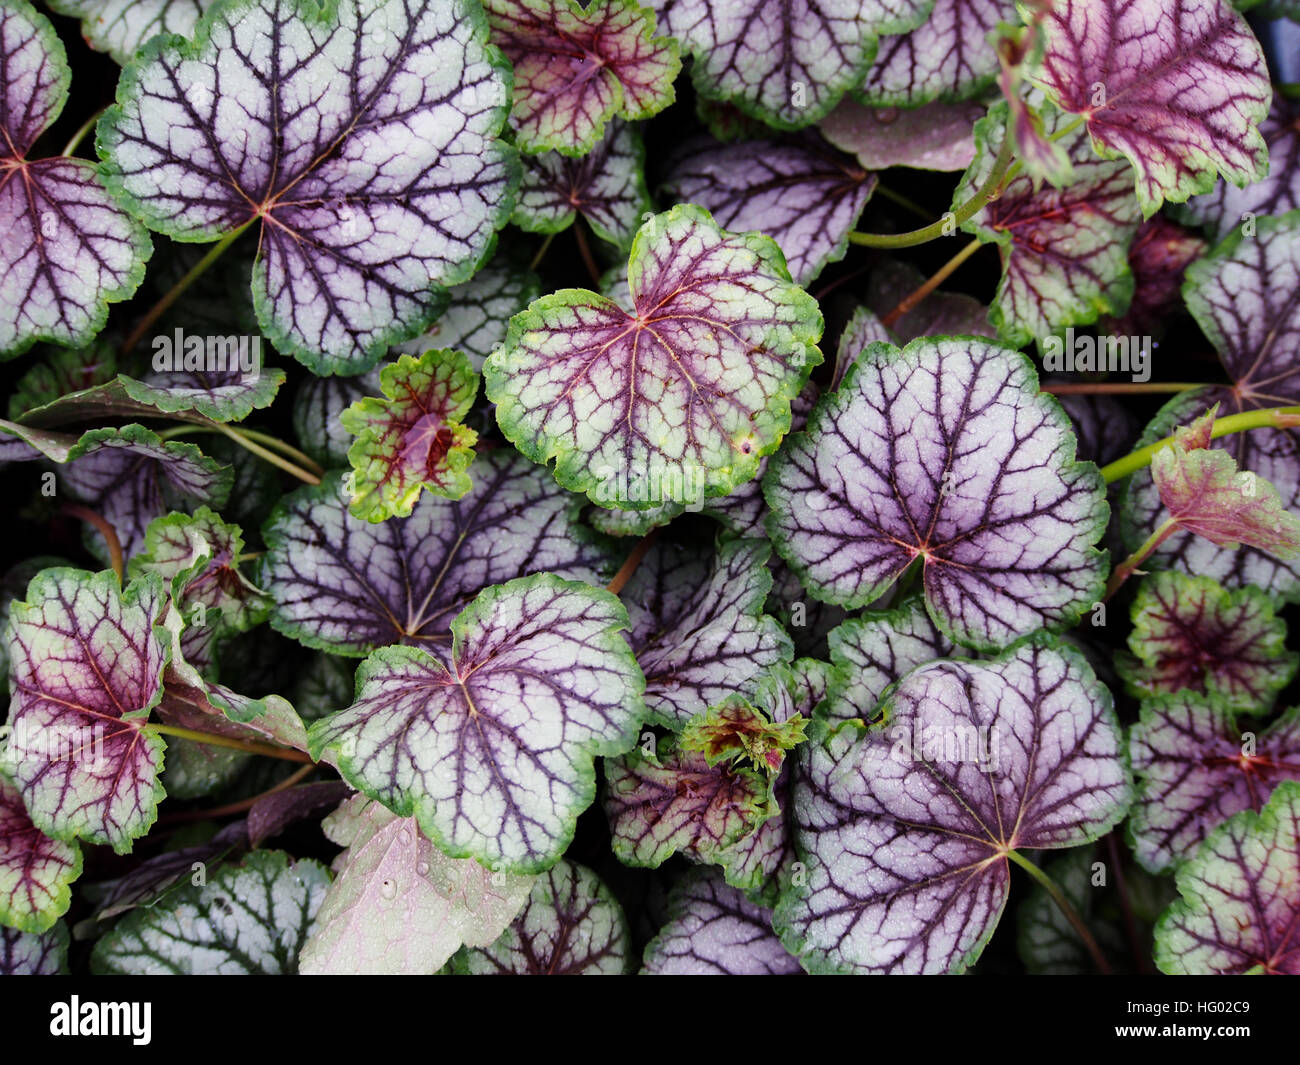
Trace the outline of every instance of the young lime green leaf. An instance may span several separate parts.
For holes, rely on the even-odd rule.
[[[408,517],[422,489],[456,500],[471,490],[468,471],[478,433],[461,423],[472,406],[478,387],[478,376],[465,356],[452,350],[432,350],[419,357],[407,355],[383,369],[379,379],[384,398],[362,397],[339,415],[343,427],[357,438],[347,452],[354,471],[350,480],[351,512],[357,517],[376,523],[393,516]]]

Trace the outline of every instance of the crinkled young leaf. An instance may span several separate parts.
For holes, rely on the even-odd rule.
[[[455,971],[460,974],[573,975],[619,975],[627,972],[632,962],[630,934],[622,908],[609,888],[589,869],[564,859],[536,879],[523,912],[495,943],[485,949],[466,950],[455,958]]]
[[[349,489],[351,514],[371,522],[380,522],[392,517],[409,517],[422,491],[458,500],[470,490],[469,464],[473,461],[477,432],[462,424],[478,391],[478,377],[466,357],[456,351],[430,350],[419,357],[407,355],[381,370],[380,381],[383,397],[362,397],[340,414],[339,421],[356,438],[348,452],[353,471],[345,486]]]
[[[246,0],[221,7],[200,24],[195,41],[164,37],[124,70],[116,100],[99,125],[98,143],[111,187],[147,224],[183,241],[216,240],[260,219],[261,234],[251,282],[260,329],[274,345],[320,373],[356,373],[371,367],[388,346],[421,332],[445,304],[445,287],[468,279],[511,212],[516,161],[499,139],[508,103],[509,76],[499,52],[487,43],[487,21],[464,0],[394,4],[381,0],[329,0],[324,8],[306,0]]]
[[[479,456],[471,467],[472,491],[458,502],[424,495],[408,517],[373,525],[350,516],[342,477],[330,476],[320,486],[301,489],[285,498],[263,530],[267,549],[258,581],[275,599],[270,622],[280,632],[314,648],[361,657],[377,647],[395,643],[426,645],[450,642],[450,620],[484,588],[543,570],[599,585],[610,560],[608,549],[578,522],[578,499],[558,488],[547,472],[505,448]]]
[[[902,680],[885,705],[886,726],[869,732],[839,758],[812,744],[794,803],[798,851],[807,868],[807,887],[791,884],[782,894],[774,921],[784,943],[813,971],[942,973],[962,971],[978,957],[996,927],[1008,893],[1010,850],[1075,847],[1102,836],[1125,815],[1131,790],[1121,731],[1108,693],[1079,653],[1040,638],[1022,642],[991,662],[945,661],[922,667]]]
[[[644,174],[645,151],[641,136],[634,125],[614,118],[601,138],[587,154],[576,159],[554,151],[524,159],[520,193],[512,221],[525,230],[549,234],[565,230],[580,213],[596,234],[626,252],[651,205]],[[527,301],[509,312],[522,310]]]
[[[607,121],[618,114],[631,121],[649,118],[674,101],[673,83],[681,65],[675,40],[655,36],[655,14],[632,0],[591,0],[585,7],[574,0],[486,0],[485,6],[492,29],[492,38],[514,65],[514,94],[511,116],[518,146],[530,154],[552,149],[576,157],[590,151],[600,137]]]
[[[449,859],[421,833],[413,818],[399,818],[366,796],[355,795],[321,826],[332,840],[347,848],[334,862],[335,878],[316,916],[316,928],[302,947],[299,963],[302,974],[433,975],[464,945],[488,947],[514,918],[528,898],[533,877],[494,874],[472,859]]]
[[[1103,485],[1093,464],[1075,462],[1073,435],[1059,404],[1038,392],[1034,369],[1023,355],[981,340],[920,338],[901,350],[874,344],[850,370],[839,390],[823,399],[809,421],[809,429],[773,460],[764,481],[769,528],[775,546],[814,596],[852,609],[875,601],[919,558],[927,609],[941,633],[958,643],[991,651],[1040,628],[1064,628],[1100,597],[1105,557],[1093,547],[1104,531],[1108,512]]]
[[[141,282],[152,247],[145,228],[110,196],[96,167],[86,160],[65,156],[34,160],[26,158],[39,136],[57,119],[67,99],[71,76],[64,47],[48,20],[24,0],[4,0],[0,5],[0,50],[3,54],[4,82],[0,97],[0,225],[5,235],[0,248],[0,357],[10,358],[28,349],[38,338],[73,347],[90,343],[106,322],[109,304],[130,298]]]
[[[1300,208],[1300,106],[1280,94],[1275,94],[1269,117],[1259,126],[1268,149],[1269,165],[1268,176],[1241,187],[1236,187],[1221,179],[1208,194],[1190,198],[1177,212],[1180,219],[1205,229],[1212,241],[1219,241],[1259,216],[1279,216]]]
[[[1162,917],[1156,928],[1155,963],[1167,974],[1300,974],[1300,920],[1300,784],[1287,781],[1277,788],[1267,807],[1259,814],[1244,810],[1211,835],[1194,859],[1181,868],[1176,879],[1181,896]]]
[[[692,870],[675,886],[670,897],[670,919],[644,949],[642,975],[796,975],[802,972],[797,960],[787,952],[771,927],[771,911],[749,901],[741,891],[729,886],[714,870]]]
[[[838,148],[854,154],[866,169],[876,171],[898,166],[941,171],[964,170],[974,159],[973,124],[986,113],[984,106],[976,103],[933,103],[912,110],[893,107],[872,108],[846,97],[818,126],[826,139]]]
[[[0,975],[67,975],[67,956],[69,935],[65,925],[60,921],[50,930],[44,933],[25,933],[12,928],[0,926]]]
[[[483,363],[492,350],[505,339],[510,318],[527,307],[540,293],[540,282],[536,274],[523,266],[512,264],[506,256],[498,255],[470,280],[450,289],[448,309],[419,337],[396,346],[397,351],[410,354],[420,354],[431,348],[448,348],[460,351],[467,356],[475,370],[481,372]]]
[[[91,957],[91,971],[103,975],[187,975],[296,974],[299,951],[311,935],[314,920],[329,887],[331,877],[323,865],[309,859],[293,859],[280,851],[257,851],[219,869],[202,885],[187,884],[154,906],[134,910],[96,944]]]
[[[1258,588],[1225,589],[1210,577],[1190,576],[1177,571],[1161,571],[1144,578],[1132,605],[1133,627],[1127,642],[1134,657],[1120,656],[1115,662],[1131,691],[1140,698],[1189,690],[1241,711],[1266,712],[1277,694],[1295,675],[1300,654],[1285,650],[1286,626],[1267,597]]]
[[[779,721],[771,720],[747,700],[739,695],[733,695],[687,722],[677,740],[678,746],[682,751],[702,754],[711,766],[727,760],[734,766],[748,762],[751,767],[774,775],[782,769],[787,752],[805,739],[806,719],[798,715]]]
[[[127,853],[153,823],[163,790],[158,781],[165,745],[161,737],[142,728],[151,710],[160,700],[167,646],[158,629],[164,602],[161,582],[155,577],[140,578],[121,590],[111,570],[96,574],[68,568],[45,570],[30,583],[25,600],[11,605],[9,636],[12,735],[8,747],[13,777],[34,825],[48,836],[70,842],[79,838]]]
[[[1170,310],[1177,305],[1186,268],[1208,250],[1205,242],[1161,215],[1156,215],[1141,224],[1129,249],[1128,262],[1134,281],[1134,292],[1127,311],[1116,320],[1102,319],[1101,331],[1121,336],[1138,336],[1161,330]]]
[[[1132,764],[1139,786],[1129,826],[1136,857],[1145,868],[1158,874],[1192,857],[1212,830],[1242,809],[1261,810],[1281,780],[1300,780],[1300,708],[1293,709],[1259,732],[1245,731],[1229,706],[1205,697],[1184,693],[1146,701],[1130,737]]]
[[[693,83],[705,97],[730,101],[745,111],[780,129],[796,129],[821,119],[837,104],[846,91],[859,84],[876,53],[877,35],[909,31],[926,20],[932,6],[927,0],[795,0],[775,5],[765,0],[655,0],[664,28],[694,54]]]
[[[790,404],[821,357],[815,346],[823,325],[815,300],[790,281],[778,246],[767,236],[724,233],[703,209],[685,203],[646,221],[634,239],[628,274],[635,309],[629,312],[608,298],[583,290],[562,290],[538,300],[512,320],[507,340],[485,363],[486,390],[504,434],[527,456],[540,464],[553,461],[556,481],[610,508],[642,510],[663,501],[695,502],[698,495],[721,496],[754,477],[760,458],[774,451],[790,425]],[[628,498],[619,483],[644,478],[659,489],[652,500]]]
[[[1004,272],[989,316],[1001,338],[1019,347],[1035,339],[1042,348],[1047,337],[1070,326],[1094,322],[1101,313],[1120,314],[1128,307],[1134,284],[1128,263],[1128,249],[1142,218],[1130,187],[1131,177],[1126,162],[1097,159],[1082,128],[1065,134],[1059,142],[1073,163],[1073,179],[1063,189],[1047,185],[1037,188],[1028,173],[1013,177],[1003,194],[962,225],[963,229],[998,245]],[[989,173],[1005,132],[1005,104],[999,104],[976,127],[977,155],[954,196],[954,206],[968,199]],[[1047,123],[1049,132],[1065,130],[1069,118],[1055,113]]]
[[[677,730],[692,717],[737,691],[748,691],[763,671],[793,658],[793,645],[777,621],[762,612],[773,581],[766,564],[770,549],[760,540],[736,540],[721,545],[713,559],[708,551],[656,542],[621,593],[631,621],[629,639],[646,678],[645,700],[652,719]]]
[[[1081,116],[1096,150],[1109,158],[1126,156],[1136,170],[1136,192],[1145,217],[1151,217],[1164,201],[1181,202],[1193,194],[1210,191],[1217,173],[1241,187],[1268,174],[1268,152],[1257,125],[1267,117],[1271,91],[1264,55],[1246,23],[1227,0],[1179,0],[1173,5],[1160,0],[1064,0],[1048,9],[1044,23],[1045,51],[1034,79],[1064,111]]]
[[[61,14],[82,20],[82,34],[91,47],[109,54],[120,64],[126,65],[150,38],[164,33],[190,37],[203,14],[214,5],[215,0],[51,0],[50,7]]]
[[[26,932],[39,933],[49,930],[67,910],[71,902],[70,885],[82,872],[82,855],[79,845],[53,839],[41,832],[30,820],[18,789],[0,770],[0,924]]]
[[[733,232],[758,231],[774,239],[782,249],[792,278],[802,286],[814,280],[828,263],[842,259],[848,247],[848,237],[878,180],[851,158],[831,148],[813,133],[795,139],[750,141],[730,146],[702,137],[693,141],[676,157],[665,183],[665,193],[676,200],[706,207],[720,227]]]
[[[935,0],[928,18],[909,33],[884,38],[863,83],[854,89],[854,95],[869,104],[910,108],[936,100],[949,101],[970,99],[992,85],[999,68],[998,55],[985,38],[1000,22],[1014,20],[1016,12],[1014,0]]]
[[[386,647],[375,652],[358,668],[354,704],[310,726],[312,756],[335,755],[342,777],[401,816],[414,815],[425,833],[450,857],[474,857],[493,868],[522,873],[537,872],[553,864],[572,838],[577,816],[595,797],[594,755],[616,755],[632,747],[643,712],[641,672],[620,631],[627,626],[627,613],[611,594],[545,572],[486,589],[451,622],[452,647]]]

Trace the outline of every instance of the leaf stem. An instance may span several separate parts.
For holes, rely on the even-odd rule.
[[[183,811],[159,817],[160,824],[213,819],[244,812],[250,808],[263,798],[292,788],[320,767],[309,762],[275,785],[254,796],[218,807],[195,811]]]
[[[135,348],[140,341],[157,320],[226,250],[251,224],[250,220],[222,238],[175,284],[154,304],[128,336],[121,347],[121,354],[125,355]]]
[[[881,323],[887,328],[891,327],[903,316],[915,308],[981,247],[983,242],[975,238],[966,245],[920,286],[902,300],[897,306],[881,319]]]
[[[159,734],[180,738],[207,745],[223,747],[290,761],[314,764],[307,753],[287,748],[229,737],[155,722],[147,722],[142,728]]]
[[[599,286],[601,278],[601,273],[594,257],[585,233],[585,221],[580,218],[575,221],[573,228],[580,254],[586,268],[592,279],[593,283]]]
[[[1041,868],[1015,850],[1008,850],[1007,857],[1027,871],[1048,893],[1079,936],[1090,954],[1099,973],[1103,975],[1112,975],[1112,969],[1095,938],[1062,890]]]
[[[1040,391],[1054,395],[1152,394],[1165,394],[1180,393],[1210,386],[1200,383],[1165,382],[1155,383],[1114,383],[1104,382],[1086,383],[1063,384],[1051,383],[1042,385]]]
[[[897,249],[926,243],[953,231],[1001,194],[1004,181],[1012,164],[1014,139],[1008,131],[1004,136],[989,175],[968,201],[930,225],[920,229],[900,234],[873,234],[854,231],[848,234],[849,242],[860,246]]]
[[[537,269],[545,255],[549,249],[555,237],[555,233],[547,234],[535,255],[528,265],[528,271],[534,271]]]
[[[1216,419],[1211,430],[1211,439],[1238,432],[1258,428],[1275,428],[1284,429],[1300,427],[1300,405],[1293,405],[1245,411]],[[1113,483],[1147,466],[1157,452],[1174,442],[1175,437],[1171,435],[1135,451],[1114,461],[1101,469],[1101,475],[1107,484]]]
[[[124,562],[122,546],[114,526],[98,513],[86,507],[72,503],[65,503],[62,507],[63,513],[91,524],[102,536],[108,549],[111,567],[116,576],[120,588],[124,581]]]
[[[1162,543],[1177,530],[1178,524],[1177,520],[1171,517],[1159,526],[1138,549],[1120,563],[1112,572],[1106,586],[1103,599],[1108,600],[1116,593],[1125,580],[1135,572],[1140,564]]]
[[[70,157],[77,149],[81,142],[94,126],[107,108],[103,107],[93,113],[73,135],[60,154],[64,157]]]
[[[617,573],[606,587],[608,591],[615,595],[619,595],[630,579],[648,551],[659,535],[660,527],[655,527],[648,532],[636,545]]]
[[[203,424],[181,426],[158,433],[163,440],[206,432],[218,432],[227,436],[243,448],[310,485],[320,484],[323,470],[307,456],[284,442],[270,435],[240,427],[230,426],[220,422],[210,421]],[[281,457],[260,444],[258,439],[308,464],[311,469],[305,469]]]

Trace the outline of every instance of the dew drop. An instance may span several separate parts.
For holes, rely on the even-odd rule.
[[[416,865],[416,871],[419,876],[428,876],[431,867],[427,861],[419,861]]]
[[[881,124],[890,124],[897,120],[900,111],[896,108],[889,107],[876,109],[876,120]]]
[[[395,882],[390,879],[385,879],[380,886],[380,893],[386,899],[394,899],[397,891]]]

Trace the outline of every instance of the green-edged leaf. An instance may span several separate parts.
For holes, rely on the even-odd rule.
[[[163,33],[190,37],[203,14],[214,4],[215,0],[51,0],[50,7],[60,14],[81,19],[82,34],[91,47],[109,54],[120,64],[127,64],[150,38]]]
[[[0,975],[66,975],[69,935],[65,925],[60,921],[49,931],[42,933],[26,933],[7,927],[0,927]]]
[[[30,820],[17,787],[0,771],[0,924],[23,932],[40,933],[48,931],[68,909],[71,900],[70,885],[82,872],[82,855],[79,845],[53,839],[41,832]],[[0,753],[0,766],[4,765],[5,758]]]

